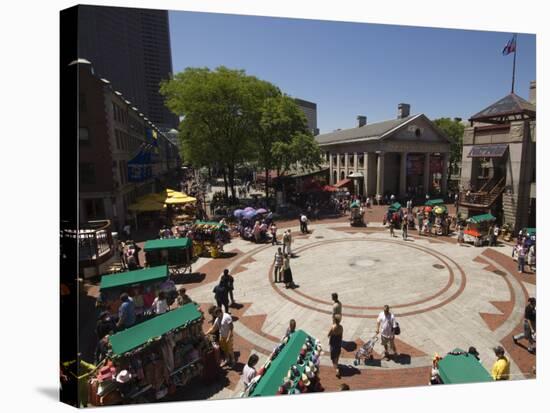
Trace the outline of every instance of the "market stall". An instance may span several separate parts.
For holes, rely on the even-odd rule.
[[[244,397],[270,396],[281,394],[292,394],[316,392],[322,390],[319,378],[319,360],[321,349],[320,342],[302,330],[298,330],[285,338],[273,352],[258,373],[256,377],[243,394]]]
[[[159,239],[146,241],[144,248],[146,263],[151,266],[162,265],[168,265],[172,274],[184,274],[188,271],[190,274],[192,271],[193,242],[188,238],[172,238],[170,239]]]
[[[435,358],[432,373],[431,384],[453,384],[476,383],[493,381],[490,375],[475,356],[460,349],[456,348],[441,359]]]
[[[362,207],[361,206],[359,201],[353,201],[350,205],[350,225],[353,226],[365,226],[364,215],[364,211]]]
[[[169,302],[172,302],[177,294],[175,285],[169,278],[169,271],[167,265],[162,265],[145,269],[103,276],[100,283],[100,293],[97,301],[97,305],[102,311],[107,311],[114,316],[118,316],[118,309],[121,303],[119,298],[122,293],[126,293],[133,298],[138,323],[152,315],[151,307],[153,302],[159,291],[164,291]]]
[[[443,199],[434,199],[426,202],[424,206],[424,211],[429,214],[433,214],[434,218],[434,229],[436,235],[449,235],[449,228],[450,224],[448,220],[448,211]]]
[[[193,256],[200,256],[206,253],[208,254],[213,258],[217,258],[223,250],[224,245],[230,242],[230,234],[227,226],[219,222],[203,221],[197,221],[191,226],[191,230],[193,242]]]
[[[466,220],[467,226],[466,230],[464,232],[464,238],[465,242],[470,242],[477,246],[482,246],[485,242],[489,240],[489,232],[491,225],[495,222],[496,218],[491,214],[483,214],[479,215],[473,216]]]
[[[196,304],[190,303],[171,311],[165,313],[145,322],[113,335],[109,337],[110,352],[89,382],[90,404],[97,406],[156,401],[175,391],[177,387],[184,386],[202,377],[205,363],[212,356],[213,348],[204,335],[202,329],[203,316]]]

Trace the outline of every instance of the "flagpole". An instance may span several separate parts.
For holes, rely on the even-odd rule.
[[[515,44],[514,49],[513,69],[512,80],[512,86],[511,91],[512,95],[514,93],[515,79],[516,62],[517,46],[517,34],[515,34],[514,37]]]

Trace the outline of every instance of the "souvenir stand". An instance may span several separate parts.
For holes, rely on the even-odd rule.
[[[302,330],[298,330],[285,338],[273,352],[243,394],[243,397],[269,396],[283,394],[289,394],[308,393],[322,391],[319,375],[319,371],[321,347],[318,340],[310,336]]]
[[[151,307],[153,302],[159,291],[164,291],[170,303],[177,294],[174,282],[170,281],[168,267],[164,265],[144,269],[103,276],[100,283],[100,294],[97,301],[97,306],[104,311],[107,311],[114,316],[118,315],[118,309],[121,303],[119,298],[122,293],[127,293],[134,301],[136,315],[139,322],[151,315]]]
[[[364,216],[364,212],[359,202],[360,201],[353,201],[350,206],[350,225],[353,226],[365,226]]]
[[[224,245],[230,242],[230,234],[227,226],[218,222],[206,221],[196,221],[191,228],[191,231],[193,235],[193,256],[199,256],[207,253],[213,258],[217,258],[222,250]]]
[[[443,199],[434,199],[426,202],[424,206],[425,207],[425,211],[433,213],[435,217],[435,231],[436,235],[448,235],[449,230],[447,222],[448,211]]]
[[[467,242],[472,242],[476,246],[482,246],[485,241],[488,241],[489,237],[489,229],[491,225],[497,219],[491,214],[483,214],[469,217],[467,221],[467,227],[464,233],[464,240]]]
[[[431,384],[455,384],[472,383],[489,382],[493,381],[491,376],[476,357],[458,348],[457,348],[442,358],[435,357],[433,362]]]
[[[202,327],[203,316],[195,303],[190,303],[113,335],[109,337],[110,350],[108,355],[89,382],[89,390],[90,404],[97,406],[141,402],[149,402],[161,399],[167,395],[174,393],[177,387],[186,385],[203,376],[204,364],[210,355],[212,348],[210,343],[203,334]]]
[[[151,266],[160,265],[168,265],[172,274],[178,275],[192,272],[192,241],[188,238],[172,238],[168,239],[159,239],[146,241],[144,248],[146,263]]]

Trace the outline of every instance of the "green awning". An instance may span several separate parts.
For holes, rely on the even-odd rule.
[[[301,349],[305,342],[308,336],[303,330],[296,330],[290,337],[288,341],[257,384],[250,397],[261,396],[271,396],[276,394],[283,381],[291,367],[293,365],[297,362]]]
[[[391,204],[389,208],[389,210],[393,211],[397,211],[401,209],[402,207],[402,205],[398,202],[394,202],[396,203]]]
[[[144,247],[144,251],[148,252],[157,250],[182,248],[183,249],[191,247],[191,240],[188,238],[176,238],[172,239],[158,239],[146,241]]]
[[[465,354],[457,355],[448,354],[443,359],[439,361],[439,374],[444,384],[475,383],[493,381],[492,378],[478,360],[472,355]],[[456,349],[452,352],[464,352],[460,349]]]
[[[493,215],[489,213],[490,214],[484,214],[473,216],[468,219],[469,222],[475,223],[477,224],[478,223],[496,220],[496,219]]]
[[[535,236],[536,234],[536,228],[526,228],[524,231],[524,233],[528,236]]]
[[[130,271],[118,274],[101,276],[100,290],[104,290],[106,289],[126,286],[148,282],[159,281],[168,277],[168,267],[165,265],[140,270]]]
[[[444,205],[444,200],[442,199],[432,199],[434,200],[430,200],[425,203],[425,206],[431,206],[433,207],[439,205]]]
[[[196,220],[195,225],[207,225],[220,227],[224,225],[219,223],[220,222],[212,221],[197,221]]]
[[[354,208],[358,207],[356,208],[360,207],[360,202],[356,200],[357,201],[353,201],[350,205],[350,208]]]
[[[114,335],[109,337],[110,344],[115,355],[121,355],[145,343],[151,339],[161,336],[172,330],[182,326],[187,323],[198,319],[203,316],[198,309],[197,304],[190,303],[171,311],[170,311],[127,329]]]

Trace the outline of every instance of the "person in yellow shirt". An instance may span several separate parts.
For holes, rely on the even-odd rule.
[[[505,355],[504,349],[502,346],[498,346],[493,349],[497,358],[497,359],[493,365],[491,374],[494,380],[509,380],[510,376],[510,363],[508,359]]]

